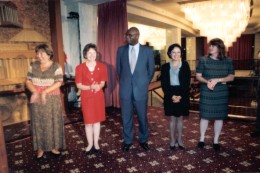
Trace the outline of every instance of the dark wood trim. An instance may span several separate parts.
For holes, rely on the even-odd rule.
[[[64,72],[64,59],[63,40],[62,36],[61,9],[61,5],[60,0],[50,0],[48,1],[49,5],[49,12],[50,24],[51,38],[51,42],[54,54],[54,61],[58,62],[61,66]],[[61,96],[63,104],[63,113],[65,113],[65,101],[64,94],[61,95]]]
[[[7,170],[9,169],[8,166],[7,156],[5,143],[4,134],[3,128],[2,121],[0,121],[0,172],[2,173],[6,173],[10,172]]]
[[[54,54],[54,60],[60,64],[64,71],[64,59],[63,42],[62,33],[61,14],[61,7],[60,0],[49,0],[49,10],[50,24],[51,38],[51,42]]]

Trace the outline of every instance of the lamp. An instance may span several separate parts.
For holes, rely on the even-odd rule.
[[[34,29],[30,23],[30,21],[29,20],[25,18],[23,22],[23,30],[22,30],[8,41],[13,42],[48,42],[48,40],[41,34],[34,30]]]
[[[232,44],[241,34],[245,29],[248,23],[250,16],[250,0],[230,0],[226,1],[220,0],[209,0],[211,1],[206,1],[191,3],[182,4],[181,7],[182,10],[185,14],[185,18],[193,22],[194,28],[200,29],[200,34],[207,37],[208,41],[212,39],[217,37],[223,40],[227,47],[231,46]]]

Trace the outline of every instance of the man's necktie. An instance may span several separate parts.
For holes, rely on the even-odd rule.
[[[130,59],[130,63],[131,73],[133,74],[136,64],[136,55],[134,47],[132,47],[130,55],[131,56]]]

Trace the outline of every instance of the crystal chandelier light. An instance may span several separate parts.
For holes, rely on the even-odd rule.
[[[217,37],[222,39],[227,47],[231,46],[234,41],[240,36],[247,26],[250,15],[250,0],[212,0],[208,1],[198,2],[193,3],[189,3],[181,5],[181,7],[185,14],[185,18],[193,22],[194,28],[200,29],[200,34],[207,37],[208,41],[212,39]]]

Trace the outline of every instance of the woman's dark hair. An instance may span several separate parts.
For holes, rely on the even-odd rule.
[[[40,44],[36,46],[35,49],[36,54],[40,51],[44,51],[46,54],[50,56],[50,60],[54,59],[53,58],[53,50],[46,44]]]
[[[171,55],[171,51],[176,47],[178,47],[180,49],[181,53],[181,58],[183,54],[183,49],[182,48],[179,44],[175,43],[176,44],[173,44],[168,47],[167,54],[170,59],[172,58]]]
[[[221,39],[217,38],[213,38],[215,39],[210,40],[209,45],[215,46],[217,47],[219,51],[217,59],[218,58],[220,60],[224,59],[225,57],[226,59],[225,52],[225,47],[224,43]],[[209,56],[212,54],[207,55]]]
[[[96,44],[90,43],[86,45],[83,50],[83,58],[86,59],[86,54],[89,50],[89,49],[93,48],[97,53],[97,46],[95,45]]]

